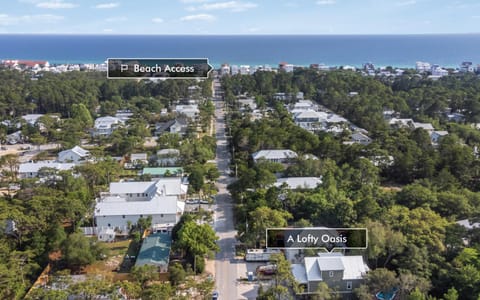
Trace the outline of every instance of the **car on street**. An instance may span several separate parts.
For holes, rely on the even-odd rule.
[[[219,298],[219,293],[216,291],[215,290],[212,294],[212,300],[218,300]]]

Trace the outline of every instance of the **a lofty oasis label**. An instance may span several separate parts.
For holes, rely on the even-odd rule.
[[[270,228],[266,230],[266,238],[267,248],[278,249],[303,249],[307,248],[318,249],[325,249],[330,252],[335,249],[366,249],[368,244],[368,233],[366,228],[313,228]]]
[[[111,79],[142,78],[171,78],[175,79],[198,78],[208,78],[209,72],[213,69],[206,58],[110,58],[107,60],[108,64],[108,68],[107,77]]]

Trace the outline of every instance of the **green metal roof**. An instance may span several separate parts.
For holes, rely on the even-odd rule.
[[[179,167],[156,167],[152,168],[144,168],[142,174],[146,174],[155,175],[164,176],[167,171],[172,175],[179,174],[183,173],[183,168]]]
[[[169,257],[172,240],[170,235],[166,233],[157,233],[149,235],[145,238],[143,242],[140,250],[136,260],[135,266],[151,265],[160,266],[168,266],[169,261]]]

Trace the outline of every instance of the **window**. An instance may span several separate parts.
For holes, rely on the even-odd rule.
[[[122,218],[125,219],[125,215],[122,215]]]
[[[351,290],[352,288],[352,282],[351,281],[347,281],[347,285],[346,286],[348,290]]]
[[[112,224],[108,223],[108,227],[112,226],[110,225]]]
[[[329,271],[329,277],[334,277],[334,272],[333,271]]]
[[[164,214],[161,214],[160,217],[163,218],[164,216]]]

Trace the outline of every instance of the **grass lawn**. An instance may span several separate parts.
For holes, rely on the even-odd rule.
[[[103,243],[104,247],[107,249],[106,253],[107,257],[92,264],[86,267],[85,267],[84,271],[88,274],[101,274],[115,277],[119,273],[128,273],[133,266],[136,260],[128,259],[127,260],[126,256],[136,256],[138,251],[138,244],[129,239],[126,240],[122,240],[111,243]]]

